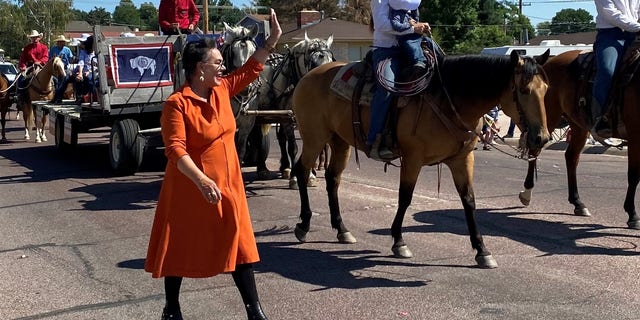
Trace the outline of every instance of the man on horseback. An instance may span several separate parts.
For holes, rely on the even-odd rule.
[[[632,44],[640,30],[640,24],[637,20],[640,16],[640,0],[594,0],[598,14],[596,18],[597,35],[593,46],[596,60],[596,74],[593,87],[594,105],[592,134],[606,139],[612,137],[612,128],[606,115],[610,102],[611,85],[614,78],[614,74],[628,47]]]
[[[22,76],[18,82],[18,92],[17,96],[19,100],[22,100],[25,93],[25,85],[33,75],[37,67],[42,67],[48,62],[49,58],[48,54],[49,52],[48,47],[39,41],[42,37],[42,33],[40,33],[36,30],[31,30],[31,33],[26,36],[31,39],[29,44],[28,44],[22,49],[22,53],[19,60],[18,68],[22,72]]]
[[[370,109],[370,123],[366,143],[370,149],[369,156],[375,160],[385,161],[393,158],[393,153],[386,144],[382,143],[382,137],[381,133],[383,129],[388,111],[392,101],[392,94],[384,88],[387,86],[393,87],[397,73],[401,67],[403,57],[402,50],[399,49],[397,35],[407,35],[413,33],[422,34],[430,32],[430,26],[426,23],[415,23],[409,28],[401,32],[395,31],[391,25],[389,0],[372,0],[371,5],[373,33],[373,49],[372,54],[374,71],[380,74],[378,78],[383,79],[385,83],[376,82],[375,91],[372,98]],[[390,63],[385,61],[390,60]]]

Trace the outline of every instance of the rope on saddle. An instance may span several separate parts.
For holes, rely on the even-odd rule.
[[[403,96],[413,96],[425,90],[429,84],[430,76],[430,71],[419,76],[417,79],[404,82],[395,81],[385,78],[382,72],[391,64],[391,58],[384,60],[378,64],[376,72],[378,82],[386,91]]]

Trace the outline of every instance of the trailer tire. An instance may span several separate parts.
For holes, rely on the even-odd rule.
[[[125,120],[116,121],[112,127],[110,135],[109,155],[111,166],[117,175],[130,175],[136,173],[142,162],[144,149],[144,138],[138,134],[140,128],[138,122],[132,119],[123,119]]]
[[[64,116],[58,116],[55,123],[54,141],[57,150],[62,151],[67,151],[73,149],[77,144],[78,134],[77,130],[73,130],[74,126],[72,125],[71,139],[71,143],[66,143],[64,140]]]

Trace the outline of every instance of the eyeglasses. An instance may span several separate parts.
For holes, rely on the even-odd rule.
[[[199,62],[205,65],[210,65],[215,66],[215,70],[218,71],[222,69],[223,68],[227,68],[224,65],[224,61],[220,60],[219,62],[213,63],[203,62]]]

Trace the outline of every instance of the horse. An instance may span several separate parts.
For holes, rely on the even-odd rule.
[[[278,110],[282,111],[291,110],[291,98],[295,87],[301,78],[312,69],[335,60],[331,47],[333,40],[332,35],[325,39],[316,38],[310,39],[305,31],[304,39],[288,49],[287,54],[273,54],[267,62],[267,66],[260,76],[261,84],[259,91],[258,110]],[[298,151],[295,133],[295,119],[278,117],[273,120],[279,124],[276,134],[281,153],[279,171],[283,179],[290,179],[289,187],[298,186],[295,177],[290,175],[291,167],[296,158]]]
[[[11,100],[10,83],[6,76],[4,74],[0,74],[0,122],[1,130],[0,143],[4,143],[7,142],[6,135],[6,117],[12,102]]]
[[[257,49],[257,45],[255,39],[258,33],[258,25],[253,25],[250,29],[243,26],[230,26],[224,22],[225,34],[224,42],[220,49],[226,70],[230,72],[242,66]],[[245,156],[247,149],[247,145],[249,138],[249,134],[255,123],[255,116],[246,116],[242,114],[245,110],[257,108],[253,102],[256,100],[258,92],[258,81],[256,80],[250,84],[247,88],[232,98],[231,103],[232,109],[235,115],[236,123],[236,132],[235,137],[236,151],[241,163],[246,165]],[[266,171],[266,167],[263,169],[258,167],[258,172]]]
[[[445,164],[450,168],[455,186],[463,205],[472,247],[477,251],[475,259],[480,268],[496,268],[497,263],[485,245],[476,224],[473,182],[474,148],[479,136],[478,129],[479,122],[483,115],[497,104],[515,104],[527,124],[526,145],[532,149],[541,149],[550,137],[546,126],[544,98],[548,85],[542,66],[546,56],[537,58],[521,57],[514,53],[510,57],[473,55],[441,57],[429,86],[423,91],[411,97],[403,97],[403,107],[397,110],[394,153],[401,160],[398,208],[390,230],[393,240],[392,253],[399,258],[411,258],[413,254],[402,237],[402,222],[407,209],[411,202],[415,185],[422,166],[427,165]],[[301,203],[300,222],[295,225],[294,233],[299,242],[305,242],[312,214],[307,187],[305,181],[321,150],[329,142],[331,155],[325,177],[332,227],[336,230],[339,243],[353,243],[357,240],[348,230],[340,214],[338,192],[342,173],[348,164],[351,145],[362,151],[366,149],[363,137],[369,125],[369,106],[361,106],[362,131],[359,135],[354,131],[351,101],[336,94],[331,88],[332,81],[347,62],[332,62],[314,69],[301,79],[293,93],[293,108],[302,140],[302,153],[291,172],[298,177],[298,186]]]
[[[41,121],[37,121],[32,101],[51,100],[55,92],[55,87],[53,81],[53,77],[60,77],[65,75],[65,71],[64,64],[58,56],[48,61],[45,65],[34,74],[23,87],[17,88],[20,90],[26,90],[25,94],[18,93],[19,97],[19,109],[22,109],[25,128],[24,140],[30,140],[30,132],[31,128],[35,127],[35,142],[39,143],[43,141],[47,141],[45,130],[47,123],[47,116],[43,116]]]
[[[581,153],[589,137],[590,127],[589,113],[580,107],[580,90],[583,85],[580,74],[576,72],[577,60],[584,51],[574,50],[557,55],[545,63],[543,67],[549,78],[550,86],[545,98],[547,122],[550,127],[554,127],[562,121],[567,121],[571,131],[571,138],[568,142],[568,146],[565,152],[565,163],[567,168],[568,200],[574,207],[574,214],[578,216],[591,216],[590,212],[586,205],[580,199],[577,182],[577,168]],[[640,130],[640,111],[637,107],[640,103],[640,78],[636,74],[626,86],[621,96],[622,113],[619,118],[623,123],[626,130],[626,137],[622,137],[614,129],[615,137],[627,139],[628,151],[628,168],[627,179],[628,185],[623,207],[628,216],[627,224],[629,228],[640,229],[640,217],[636,211],[634,203],[636,189],[640,178],[640,132],[636,133],[636,129]],[[524,184],[524,189],[519,195],[520,201],[525,205],[529,205],[531,200],[537,161],[529,161],[528,169]],[[538,155],[536,151],[529,151],[530,157],[534,158]]]

